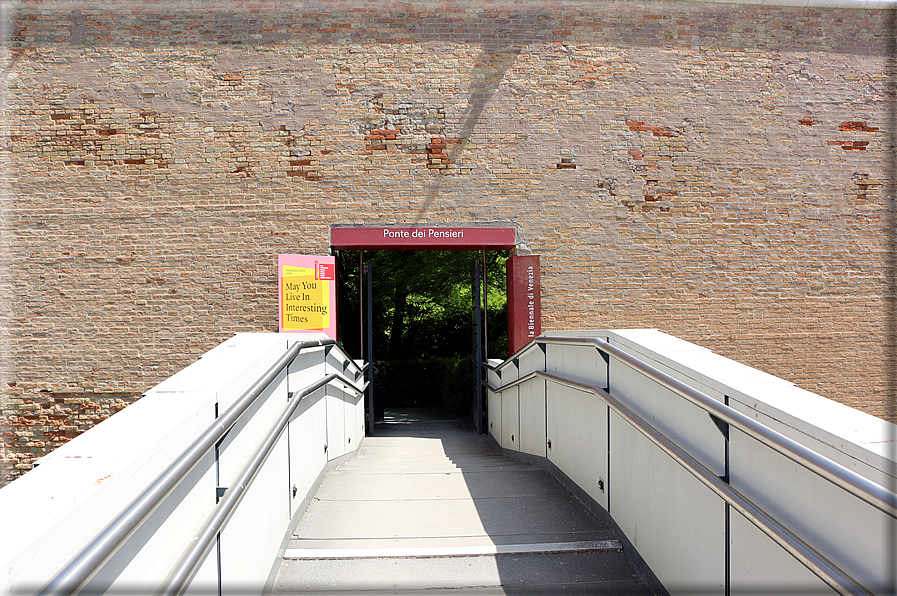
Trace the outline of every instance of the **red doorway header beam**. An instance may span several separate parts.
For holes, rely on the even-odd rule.
[[[472,250],[482,249],[501,250],[514,248],[516,239],[515,228],[481,227],[472,228],[454,227],[333,227],[331,231],[331,245],[334,250]]]

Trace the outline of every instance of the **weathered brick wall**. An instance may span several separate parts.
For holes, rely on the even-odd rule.
[[[31,2],[8,11],[5,81],[2,307],[4,479],[21,474],[35,458],[126,403],[234,332],[276,329],[276,254],[322,253],[328,249],[330,224],[469,225],[494,221],[518,228],[518,237],[542,257],[544,329],[657,327],[881,417],[894,414],[891,272],[893,216],[887,55],[893,32],[889,12],[675,2],[384,2],[351,0],[322,3],[121,2],[81,6]]]

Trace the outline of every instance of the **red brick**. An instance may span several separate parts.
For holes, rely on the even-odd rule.
[[[0,357],[5,364],[0,425],[37,432],[2,454],[11,479],[33,459],[117,410],[236,331],[267,331],[277,322],[272,254],[327,254],[331,223],[418,221],[421,226],[473,225],[484,220],[508,223],[542,259],[543,329],[657,327],[876,416],[893,416],[896,395],[887,366],[897,359],[890,334],[888,253],[880,238],[890,227],[886,146],[871,142],[892,134],[888,98],[867,94],[869,81],[888,81],[888,11],[818,11],[779,6],[666,3],[663,22],[632,9],[637,3],[572,1],[561,6],[539,0],[523,9],[477,12],[449,2],[409,7],[347,0],[331,11],[300,2],[289,10],[255,3],[250,10],[197,11],[152,28],[128,8],[99,11],[81,7],[82,42],[69,44],[75,17],[60,3],[25,3],[9,13],[11,37],[3,155],[10,201],[4,214],[8,275],[0,289],[9,302]],[[767,62],[788,73],[804,69],[793,49],[810,56],[839,55],[824,80],[777,78],[776,95],[760,99],[751,69]],[[86,56],[104,60],[111,47],[125,70],[82,67]],[[846,140],[812,140],[803,126],[838,127]],[[811,118],[793,97],[832,97],[834,79],[838,96],[856,101],[813,102]],[[697,81],[726,90],[696,99],[682,92]],[[88,395],[100,408],[72,406],[65,392]],[[483,53],[482,40],[525,51]],[[170,16],[164,2],[139,15]],[[577,165],[559,160],[575,148]],[[550,16],[535,29],[530,14]],[[425,196],[427,209],[411,214]],[[446,154],[464,144],[455,161]],[[120,397],[97,397],[111,389]]]

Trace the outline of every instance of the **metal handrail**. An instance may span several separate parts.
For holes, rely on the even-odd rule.
[[[495,387],[486,381],[486,384],[488,389],[496,393],[501,393],[511,389],[531,380],[536,377],[541,376],[538,374],[544,371],[534,371],[499,387]]]
[[[525,352],[527,351],[537,344],[541,340],[545,338],[541,336],[530,341],[508,357],[502,362],[500,364],[494,365],[487,361],[484,363],[487,368],[491,370],[499,371],[507,365],[511,363]]]
[[[184,593],[197,572],[204,558],[213,545],[216,537],[229,520],[286,427],[291,417],[304,397],[310,395],[322,387],[334,381],[339,381],[347,386],[342,389],[350,389],[358,395],[362,395],[370,382],[365,383],[361,389],[355,387],[349,379],[337,373],[333,373],[294,394],[281,416],[269,431],[267,438],[259,447],[241,471],[233,485],[229,487],[197,535],[190,540],[190,545],[166,579],[157,595],[180,595]]]
[[[748,436],[760,442],[890,516],[897,519],[897,494],[807,447],[695,389],[631,355],[619,348],[597,338],[567,337],[540,337],[523,347],[516,355],[538,343],[566,345],[591,345],[597,349],[618,358],[702,409],[742,431]]]
[[[871,596],[871,592],[825,557],[792,533],[780,523],[718,477],[652,425],[602,388],[591,386],[541,371],[535,371],[509,384],[517,385],[538,377],[598,396],[646,437],[748,520],[838,593],[853,596]],[[501,391],[511,387],[502,386]]]
[[[202,434],[139,495],[57,574],[40,590],[39,595],[62,594],[67,595],[75,593],[85,586],[97,572],[182,480],[230,429],[243,413],[280,373],[304,349],[337,344],[333,339],[299,342],[290,347],[243,395]]]
[[[571,337],[539,337],[527,344],[499,366],[488,366],[493,370],[498,370],[538,344],[581,345],[591,346],[606,354],[613,355],[697,406],[822,477],[892,517],[897,518],[897,495],[881,486],[752,419],[732,408],[683,383],[615,346],[597,338]],[[869,595],[869,591],[851,577],[713,473],[656,428],[603,388],[592,386],[537,370],[499,387],[488,384],[490,391],[501,393],[538,377],[597,395],[649,439],[821,579],[840,594]]]

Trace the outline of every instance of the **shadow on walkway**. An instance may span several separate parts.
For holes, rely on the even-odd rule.
[[[420,590],[449,589],[486,594],[652,594],[637,576],[614,534],[569,493],[547,470],[497,454],[484,436],[476,433],[471,423],[432,409],[387,410],[384,423],[377,425],[375,437],[368,437],[357,456],[328,474],[304,517],[297,525],[276,584],[276,593],[320,593],[375,592],[405,594]]]

